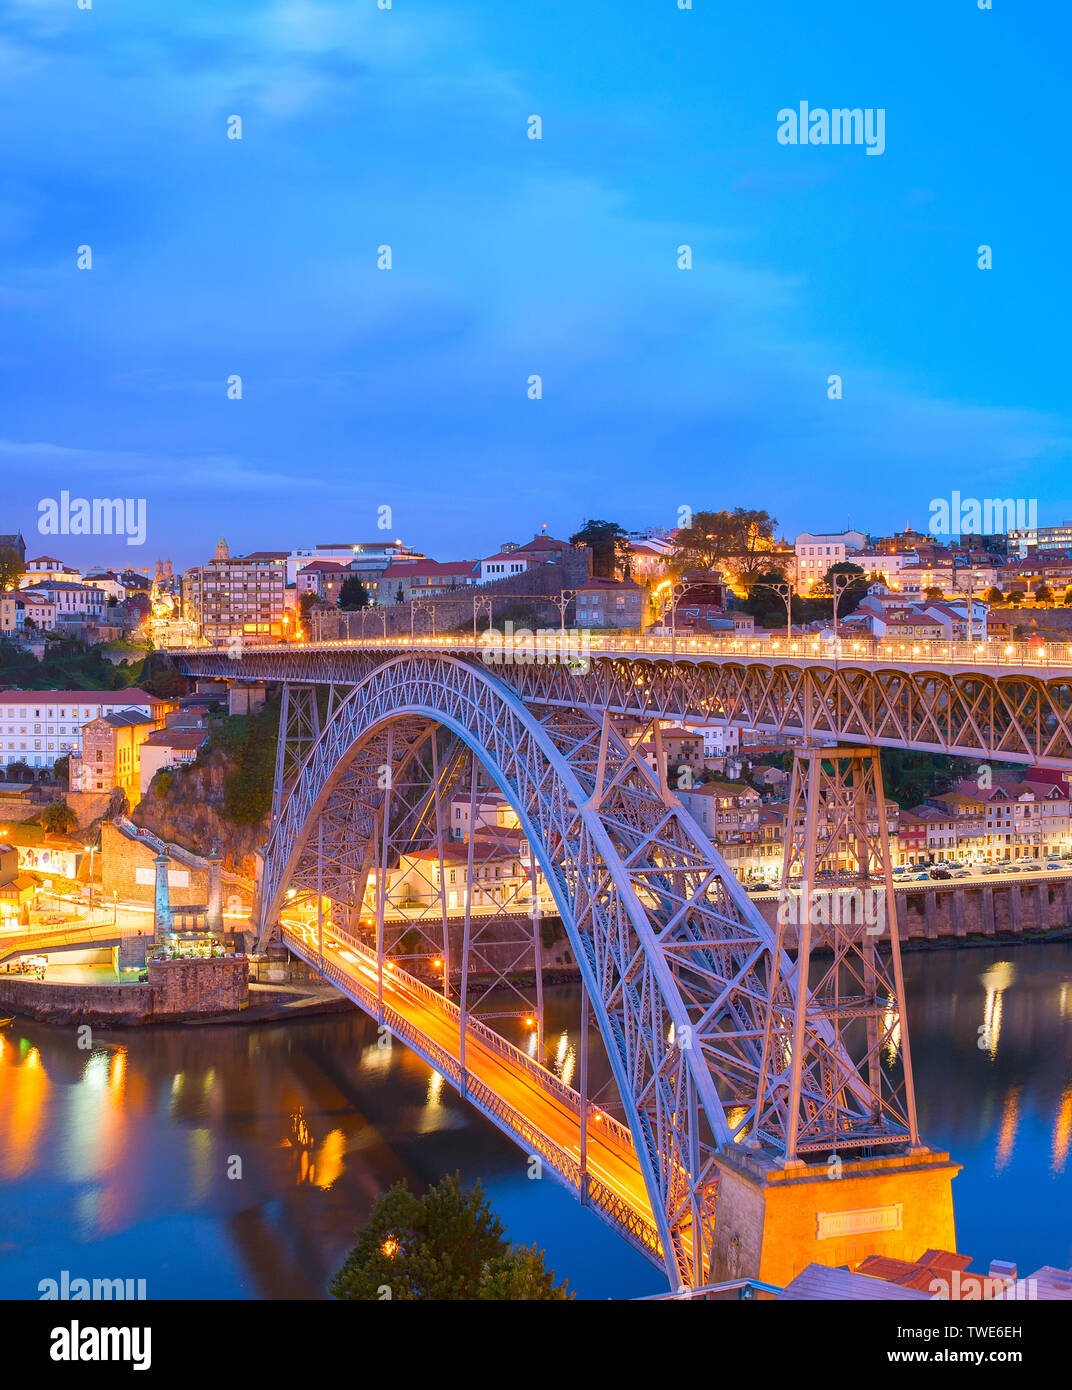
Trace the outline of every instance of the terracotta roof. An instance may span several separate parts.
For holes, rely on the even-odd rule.
[[[42,691],[0,690],[0,703],[10,704],[25,703],[55,704],[63,702],[72,703],[129,706],[147,703],[154,705],[165,704],[170,702],[136,687],[120,691],[82,690],[48,690]]]
[[[201,747],[208,737],[208,729],[169,729],[155,732],[147,737],[142,746],[167,747],[177,751],[195,750]]]

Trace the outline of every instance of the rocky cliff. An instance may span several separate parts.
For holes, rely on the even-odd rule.
[[[199,855],[206,856],[215,844],[223,859],[225,868],[250,878],[254,876],[253,850],[266,840],[268,829],[267,820],[239,824],[223,815],[226,780],[235,770],[234,760],[225,750],[217,748],[192,767],[158,774],[130,818],[136,825],[149,829],[163,840],[175,843]]]

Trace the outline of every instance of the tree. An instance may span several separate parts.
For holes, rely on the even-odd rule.
[[[767,585],[785,583],[784,576],[777,570],[760,571],[752,581],[747,595],[741,604],[743,611],[751,615],[760,627],[773,629],[786,627],[786,612],[784,599],[779,592]]]
[[[1034,596],[1036,604],[1052,605],[1054,602],[1054,592],[1048,584],[1043,583],[1036,588]]]
[[[17,588],[19,580],[24,572],[24,566],[17,550],[9,546],[2,546],[0,550],[0,590],[8,590]]]
[[[517,1300],[561,1301],[572,1297],[564,1285],[555,1286],[553,1272],[545,1270],[542,1253],[535,1248],[511,1246],[479,1183],[465,1190],[456,1172],[417,1197],[404,1182],[394,1185],[378,1199],[351,1252],[328,1288],[333,1297],[342,1300],[379,1301],[385,1287],[393,1300]]]
[[[69,779],[70,758],[69,755],[64,755],[56,759],[52,769],[53,777],[57,784],[67,783]]]
[[[8,764],[7,772],[8,780],[14,782],[33,781],[33,773],[29,765],[23,760],[17,760]]]
[[[350,575],[342,584],[339,595],[338,606],[342,611],[356,611],[369,607],[371,603],[371,598],[367,590],[357,575]]]
[[[628,577],[630,561],[630,542],[626,532],[618,523],[600,520],[586,520],[581,529],[569,537],[571,545],[590,547],[593,553],[593,576],[614,580],[619,569]]]
[[[41,815],[40,822],[43,829],[49,833],[67,835],[72,834],[78,827],[78,819],[64,802],[55,802],[46,807]]]
[[[835,595],[835,586],[834,575],[850,575],[850,582],[840,589],[837,598],[837,611],[839,619],[847,616],[854,611],[867,593],[868,583],[864,570],[860,566],[848,561],[841,561],[830,567],[825,576],[823,582],[832,599]]]
[[[1015,588],[1008,591],[1005,596],[1006,600],[1009,604],[1016,605],[1022,604],[1026,596],[1025,589]]]
[[[984,598],[985,602],[991,605],[999,604],[1003,602],[1003,595],[1001,589],[995,586],[991,586],[986,592]]]
[[[932,600],[940,599],[944,596],[942,588],[935,586],[928,586],[925,590],[925,597]]]
[[[695,512],[691,526],[679,530],[675,539],[673,567],[678,574],[694,568],[706,569],[723,568],[730,572],[735,580],[746,588],[765,569],[770,571],[774,531],[777,521],[767,511],[737,507],[733,511]]]

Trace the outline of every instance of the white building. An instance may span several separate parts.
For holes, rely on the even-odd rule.
[[[121,711],[138,711],[146,714],[161,725],[172,704],[137,688],[121,691],[0,691],[0,768],[22,761],[32,768],[50,767],[62,756],[82,753],[82,727],[93,720]]]
[[[57,622],[73,619],[98,618],[102,616],[107,602],[107,596],[101,589],[84,584],[58,580],[47,580],[28,586],[22,594],[43,598],[55,605],[55,614]]]
[[[861,551],[865,543],[865,535],[854,531],[846,531],[841,533],[822,534],[802,533],[796,537],[794,544],[798,590],[803,593],[825,577],[831,566],[844,562],[852,554]]]

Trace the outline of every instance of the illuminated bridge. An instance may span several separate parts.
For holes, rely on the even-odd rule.
[[[283,942],[422,1056],[470,1101],[666,1272],[675,1287],[745,1276],[783,1284],[809,1260],[850,1265],[874,1252],[916,1258],[928,1247],[956,1248],[950,1185],[957,1166],[919,1140],[897,932],[878,939],[861,923],[829,922],[811,909],[823,863],[850,854],[860,881],[886,898],[896,922],[877,748],[882,745],[1072,768],[1072,653],[1060,650],[943,643],[897,653],[892,646],[737,639],[606,639],[575,649],[576,633],[552,633],[535,652],[529,639],[489,650],[455,637],[173,652],[176,668],[191,676],[280,686],[281,727],[270,830],[259,881],[257,916],[262,943]],[[721,723],[799,737],[783,873],[798,943],[796,962],[783,949],[784,926],[768,927],[714,847],[619,729],[617,715],[649,728],[658,751],[661,720]],[[583,984],[579,1085],[558,1076],[543,1052],[540,902],[550,893]],[[461,864],[447,814],[468,799],[468,825],[477,826],[480,797],[494,786],[517,814],[523,884],[497,912],[473,912],[470,886],[482,882],[481,836],[468,834]],[[400,921],[396,886],[401,864],[424,866],[433,908]],[[587,1080],[587,1028],[599,1031],[614,1087],[595,1096]]]

